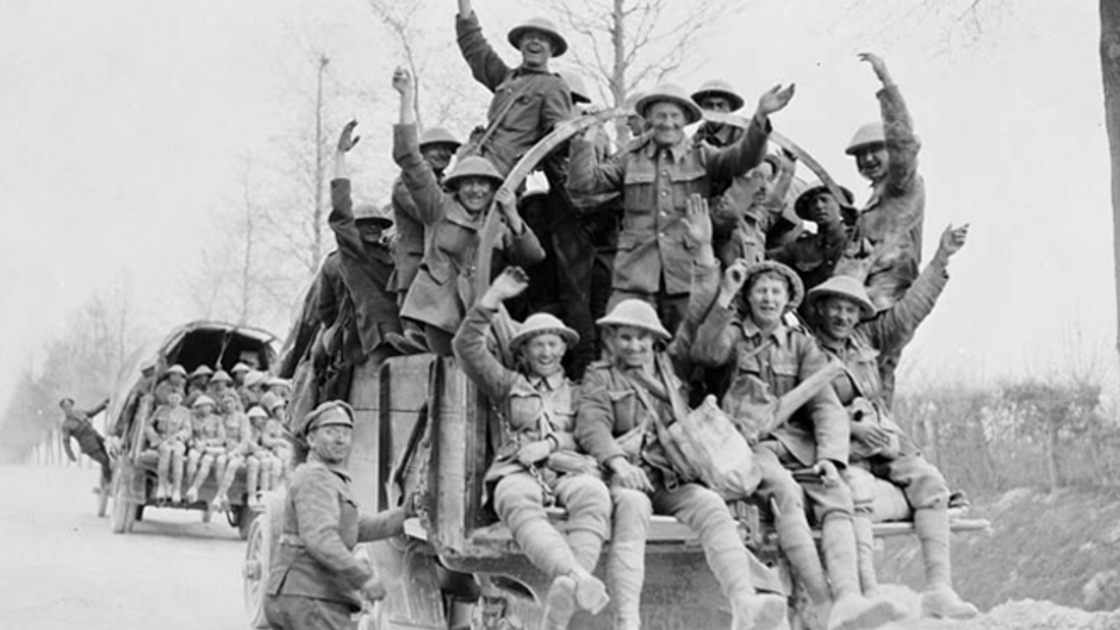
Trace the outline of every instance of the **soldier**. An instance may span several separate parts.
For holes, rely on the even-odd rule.
[[[268,374],[257,370],[251,370],[246,374],[243,385],[237,392],[241,399],[243,408],[247,408],[260,403],[268,378]]]
[[[858,58],[869,63],[882,84],[877,96],[880,102],[882,121],[865,125],[858,130],[846,150],[855,160],[859,173],[871,182],[872,196],[858,217],[856,234],[849,244],[836,272],[863,279],[875,309],[885,309],[899,299],[918,275],[921,253],[925,198],[924,182],[917,170],[917,160],[920,144],[906,105],[883,60],[872,53],[863,53]],[[879,358],[885,405],[889,407],[893,398],[894,372],[901,355],[889,351]]]
[[[644,117],[637,111],[636,106],[637,102],[645,95],[644,92],[635,92],[628,97],[623,105],[627,113],[626,127],[632,141],[636,140],[648,131],[648,126]]]
[[[913,519],[925,563],[926,589],[922,596],[922,613],[933,617],[968,618],[978,615],[976,607],[962,600],[952,588],[949,549],[948,488],[942,474],[922,456],[914,442],[892,421],[883,400],[876,356],[908,341],[922,321],[929,315],[946,283],[949,258],[963,246],[967,237],[967,226],[955,229],[951,226],[942,234],[937,254],[916,281],[892,307],[877,314],[865,288],[853,277],[837,276],[811,290],[807,297],[820,344],[826,352],[842,361],[847,371],[833,382],[833,388],[851,417],[852,463],[901,487],[914,511]],[[874,572],[870,509],[872,493],[856,479],[850,483],[856,503],[856,530],[861,549],[861,575],[865,595],[877,590]]]
[[[540,313],[529,316],[508,344],[519,370],[507,369],[486,347],[486,334],[502,303],[528,289],[528,278],[520,268],[507,268],[469,311],[453,342],[461,368],[492,401],[507,407],[501,445],[484,478],[489,487],[493,487],[493,507],[529,560],[553,579],[545,601],[544,628],[564,630],[578,607],[596,614],[608,603],[605,586],[593,575],[604,540],[609,534],[611,503],[609,492],[598,476],[596,460],[575,451],[575,386],[567,379],[561,361],[568,348],[578,342],[578,334],[552,315]],[[553,498],[569,512],[567,538],[551,525],[544,510],[544,501]]]
[[[154,397],[157,404],[164,405],[170,403],[170,394],[174,392],[180,394],[180,401],[185,395],[185,391],[187,376],[185,369],[180,364],[175,364],[170,367],[160,378],[154,390]]]
[[[266,616],[273,629],[281,630],[326,630],[355,628],[350,616],[361,607],[359,596],[372,600],[383,598],[385,590],[368,565],[354,556],[353,550],[357,543],[383,539],[403,534],[403,522],[410,512],[409,508],[392,509],[373,516],[362,514],[353,497],[345,466],[352,447],[353,412],[347,404],[336,400],[322,404],[300,421],[295,433],[305,460],[294,472],[286,494],[284,514],[278,554],[271,567],[267,585]]]
[[[862,596],[857,567],[857,551],[852,522],[853,502],[839,474],[848,462],[850,437],[847,417],[831,388],[824,388],[793,414],[789,421],[763,436],[753,451],[763,476],[756,495],[767,505],[773,502],[790,527],[783,526],[779,541],[814,604],[823,608],[831,586],[832,602],[827,628],[873,628],[902,617],[906,613],[884,600],[872,601]],[[744,411],[754,404],[785,395],[826,364],[828,360],[809,334],[784,322],[784,316],[800,302],[803,292],[798,275],[780,263],[765,261],[750,266],[740,261],[726,270],[715,299],[698,331],[690,353],[696,362],[719,373],[721,406],[734,418],[745,422]],[[788,520],[803,514],[802,491],[807,496],[821,531],[828,586],[807,527]],[[799,472],[800,489],[790,473],[782,468]]]
[[[220,402],[220,411],[225,437],[225,451],[226,463],[220,477],[220,483],[211,504],[211,511],[219,511],[230,507],[229,491],[239,470],[246,468],[246,489],[249,497],[256,497],[260,473],[260,460],[254,455],[253,432],[251,423],[247,415],[240,411],[239,402],[235,395],[227,394]]]
[[[523,155],[558,124],[568,119],[572,105],[569,90],[563,79],[549,71],[548,62],[566,53],[568,44],[551,22],[543,18],[534,18],[510,31],[508,41],[521,52],[522,63],[512,70],[492,48],[483,35],[470,0],[458,0],[459,11],[456,22],[459,47],[475,78],[494,94],[488,113],[488,125],[480,138],[471,142],[466,153],[480,155],[488,159],[503,178]]]
[[[67,397],[61,399],[59,405],[64,414],[64,419],[61,429],[61,436],[63,447],[69,460],[76,463],[77,459],[72,450],[70,443],[71,438],[77,440],[80,450],[100,465],[101,469],[101,483],[104,488],[111,482],[112,474],[110,459],[105,447],[105,440],[92,425],[91,418],[102,412],[110,402],[106,399],[96,406],[85,411],[76,409],[72,398]]]
[[[193,416],[192,420],[193,430],[187,458],[187,476],[192,480],[185,496],[187,503],[195,503],[199,501],[198,492],[213,468],[215,479],[221,479],[226,462],[226,438],[222,418],[214,413],[215,401],[204,394],[199,394],[191,407]]]
[[[405,302],[402,315],[424,323],[427,348],[441,356],[449,356],[453,353],[451,341],[463,318],[467,304],[473,303],[472,287],[482,227],[491,204],[495,203],[504,221],[501,240],[493,245],[509,252],[512,264],[533,264],[545,258],[537,238],[518,215],[514,193],[507,190],[501,195],[494,195],[503,182],[501,176],[485,158],[471,156],[460,160],[441,186],[419,152],[412,99],[413,79],[405,69],[399,69],[394,73],[393,86],[401,96],[400,124],[394,126],[394,160],[403,168],[403,178],[430,233],[427,239],[424,261]]]
[[[214,372],[210,367],[204,364],[200,364],[196,368],[189,376],[186,388],[186,396],[183,401],[185,405],[192,408],[194,403],[198,396],[206,394],[209,381]]]
[[[727,114],[739,111],[743,106],[745,101],[728,82],[718,79],[705,82],[696,92],[691,95],[692,100],[703,110]],[[733,145],[741,140],[745,130],[731,125],[709,121],[704,121],[692,137],[696,141],[704,141],[716,149]]]
[[[175,504],[182,500],[182,486],[186,448],[192,434],[191,414],[189,410],[182,406],[182,394],[174,390],[168,396],[168,402],[159,406],[153,414],[145,430],[148,448],[154,450],[158,454],[157,485],[155,496],[157,500],[170,498]]]
[[[396,292],[398,306],[403,306],[408,291],[419,269],[424,252],[424,226],[413,200],[400,176],[393,183],[391,202],[397,238],[394,253],[396,269],[390,281],[391,289]],[[461,143],[448,131],[438,126],[424,131],[419,140],[421,155],[431,168],[438,182],[442,183],[445,171]],[[422,327],[411,320],[403,319],[402,324],[404,339],[397,335],[390,335],[390,342],[402,352],[411,353],[425,347]]]
[[[605,162],[596,161],[591,143],[582,138],[573,140],[570,167],[570,188],[576,194],[591,194],[614,191],[622,193],[624,212],[618,252],[614,260],[611,305],[629,298],[643,299],[656,306],[664,322],[673,331],[682,320],[688,299],[691,263],[697,244],[687,241],[682,223],[686,202],[694,192],[709,199],[713,180],[727,179],[745,173],[762,161],[769,132],[769,115],[783,109],[793,96],[793,86],[783,89],[778,86],[763,95],[750,125],[740,142],[724,149],[715,149],[703,143],[694,143],[684,135],[684,126],[699,121],[701,113],[697,105],[676,85],[663,85],[637,101],[637,109],[651,126],[651,133],[639,142],[630,144],[625,152]]]
[[[245,376],[251,370],[250,366],[243,362],[238,362],[231,368],[230,373],[233,380],[233,387],[238,390],[244,383]]]
[[[806,289],[811,289],[831,277],[854,231],[857,213],[854,207],[852,194],[847,188],[839,187],[844,199],[838,201],[826,185],[818,184],[809,187],[798,196],[795,202],[795,212],[800,219],[816,223],[816,233],[804,232],[794,240],[766,252],[768,258],[784,264],[796,271]]]
[[[349,175],[346,162],[346,153],[359,141],[352,133],[357,121],[352,121],[344,127],[335,152],[335,176],[331,183],[332,207],[329,222],[339,248],[341,274],[353,307],[354,321],[358,334],[360,347],[348,349],[347,355],[352,366],[368,360],[375,366],[394,352],[387,339],[388,334],[401,332],[398,306],[389,283],[394,270],[393,258],[384,233],[393,223],[374,205],[360,205],[352,210]],[[344,382],[346,389],[336,394],[344,399],[350,382]]]
[[[232,386],[233,380],[229,373],[223,370],[219,369],[211,377],[207,385],[207,395],[217,401],[223,401],[227,394],[232,393]],[[237,408],[241,408],[239,400]]]

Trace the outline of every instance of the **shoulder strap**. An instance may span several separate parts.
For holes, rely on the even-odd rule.
[[[486,145],[487,142],[518,100],[528,92],[529,88],[529,81],[526,80],[521,82],[517,89],[512,91],[510,97],[489,123],[483,134],[478,141],[477,146],[481,147]],[[516,79],[520,79],[524,77],[516,77]]]

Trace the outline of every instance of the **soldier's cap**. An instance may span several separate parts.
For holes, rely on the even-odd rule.
[[[190,375],[191,379],[204,376],[209,377],[213,375],[214,371],[208,366],[204,364],[200,364]]]
[[[191,406],[192,409],[196,409],[202,406],[207,405],[213,407],[217,405],[214,400],[208,396],[204,395],[199,395],[193,402]]]
[[[304,438],[318,428],[335,425],[353,427],[353,410],[350,405],[342,401],[329,401],[321,404],[305,416],[296,428],[295,435],[300,438]]]
[[[73,404],[75,403],[74,399],[70,397],[64,397],[60,399],[58,403],[60,407],[64,406],[68,403],[72,405]]]
[[[456,151],[462,144],[453,134],[444,128],[440,127],[433,127],[424,131],[419,139],[419,145],[421,149],[433,145],[447,145],[452,146],[452,152]]]
[[[669,102],[677,104],[684,110],[687,124],[691,124],[701,120],[702,112],[699,107],[685,91],[679,85],[666,83],[658,86],[637,100],[635,105],[637,112],[642,116],[648,119],[648,108],[657,102]]]
[[[264,372],[256,370],[251,370],[246,376],[244,381],[245,387],[253,387],[265,384],[268,378],[268,374]]]
[[[809,205],[818,195],[825,194],[832,194],[832,191],[824,184],[818,182],[805,189],[796,199],[794,205],[794,209],[797,216],[802,219],[808,221],[813,220]],[[844,186],[837,186],[843,196],[843,199],[837,199],[838,204],[842,210],[854,211],[854,197],[852,192]]]
[[[591,103],[592,101],[583,78],[578,74],[568,71],[559,71],[558,73],[565,82],[571,94],[573,104],[584,103]]]
[[[846,299],[858,305],[860,309],[862,319],[868,319],[874,316],[876,311],[863,284],[857,279],[851,276],[843,275],[837,275],[809,290],[805,300],[810,306],[816,307],[821,300],[830,297],[837,297]]]
[[[285,379],[281,378],[277,376],[272,376],[267,382],[267,386],[270,387],[279,386],[290,387],[290,383]]]
[[[243,362],[239,362],[233,366],[230,371],[232,374],[236,374],[240,372],[248,372],[252,369],[248,365]]]
[[[182,365],[178,364],[174,364],[167,370],[167,374],[178,374],[186,378],[187,374],[185,369]]]
[[[672,336],[664,327],[659,320],[653,306],[643,300],[635,299],[627,299],[619,302],[603,317],[596,321],[597,325],[605,327],[630,326],[646,330],[665,341],[670,340]]]
[[[221,382],[232,383],[232,379],[230,374],[223,370],[219,370],[213,374],[214,375],[210,378],[210,382]]]
[[[737,111],[743,107],[745,100],[734,89],[728,82],[718,79],[714,79],[708,81],[701,85],[699,89],[691,95],[693,99],[699,106],[704,98],[713,96],[725,98],[730,102],[732,112]]]
[[[638,101],[645,96],[645,92],[635,92],[625,99],[624,108],[629,116],[643,116],[638,111],[636,106]]]
[[[510,350],[515,353],[519,351],[522,345],[537,336],[544,334],[555,334],[561,337],[569,347],[577,344],[580,338],[576,331],[566,326],[559,318],[547,313],[536,313],[531,315],[524,321],[516,335],[510,340]]]
[[[391,206],[379,207],[373,204],[364,203],[356,206],[353,210],[353,215],[356,223],[367,223],[376,225],[384,230],[391,227],[394,223],[387,210],[391,210]]]
[[[886,141],[884,127],[882,122],[873,122],[862,125],[856,132],[845,151],[846,154],[855,156],[862,148],[878,145],[884,145]]]
[[[446,176],[444,184],[449,190],[456,190],[461,179],[468,177],[482,177],[493,181],[495,190],[502,185],[504,180],[498,171],[488,159],[480,156],[467,156],[457,162],[451,173]]]
[[[536,31],[545,34],[552,42],[552,58],[561,57],[567,50],[569,45],[557,29],[553,22],[544,17],[535,17],[511,29],[508,36],[508,40],[513,47],[520,49],[520,40],[528,31]]]
[[[747,294],[756,276],[766,272],[776,272],[787,281],[789,293],[788,309],[796,309],[804,296],[804,286],[800,278],[794,270],[780,262],[769,260],[765,260],[748,266],[744,273],[745,279],[741,293],[741,298],[745,300]]]
[[[250,419],[255,418],[268,418],[269,414],[259,405],[255,405],[247,411],[247,415]]]
[[[287,404],[283,397],[277,395],[271,392],[267,392],[260,398],[260,404],[262,407],[270,412],[279,406],[282,406]]]

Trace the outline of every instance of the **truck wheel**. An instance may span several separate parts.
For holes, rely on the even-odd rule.
[[[252,518],[247,533],[247,546],[243,570],[244,586],[244,600],[251,628],[262,629],[269,627],[264,610],[271,555],[271,520],[266,513],[264,518]]]
[[[111,517],[111,529],[113,533],[121,534],[130,532],[137,516],[138,506],[126,497],[123,468],[123,464],[118,466],[115,472],[113,482],[113,509]]]
[[[239,536],[241,540],[248,540],[251,530],[253,522],[257,520],[260,514],[259,511],[244,507],[238,524]]]

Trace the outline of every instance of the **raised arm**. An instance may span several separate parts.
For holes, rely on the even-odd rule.
[[[719,265],[711,245],[713,228],[708,201],[698,194],[694,194],[687,200],[685,220],[688,238],[697,244],[698,252],[697,257],[693,262],[689,302],[685,316],[667,350],[673,362],[674,369],[683,379],[691,369],[691,352],[700,324],[705,319],[715,300],[719,284]]]
[[[568,177],[568,186],[571,192],[580,195],[590,195],[613,192],[621,193],[623,189],[625,170],[626,150],[621,151],[614,156],[604,161],[600,159],[593,141],[588,139],[586,133],[574,137],[570,143],[571,150]]]
[[[508,230],[503,237],[503,245],[508,253],[513,264],[528,266],[542,261],[546,255],[535,234],[521,218],[517,211],[515,195],[510,189],[501,188],[495,196],[494,202],[505,219]]]
[[[461,53],[468,64],[475,79],[493,92],[503,82],[510,71],[509,67],[493,49],[483,35],[477,16],[474,12],[470,0],[458,0],[459,12],[456,21],[457,40]]]
[[[522,293],[528,288],[528,277],[519,267],[508,267],[498,276],[480,299],[468,312],[453,341],[455,354],[464,373],[494,401],[502,400],[509,394],[518,376],[516,372],[507,368],[491,353],[486,344],[486,332],[504,301]]]
[[[896,196],[904,195],[914,187],[917,174],[917,158],[920,147],[920,143],[914,132],[912,120],[904,100],[898,87],[894,82],[883,59],[872,53],[861,53],[859,59],[870,64],[883,87],[875,94],[879,100],[887,150],[890,157],[886,185],[889,192]]]
[[[705,167],[710,176],[716,179],[729,179],[743,174],[761,163],[766,151],[769,134],[771,127],[769,117],[787,106],[794,94],[795,86],[791,84],[784,89],[779,85],[775,86],[761,96],[758,105],[745,134],[739,142],[721,149],[716,149],[706,144],[701,145],[705,160]]]
[[[409,72],[401,66],[394,71],[392,86],[400,95],[399,124],[394,126],[394,137],[393,154],[394,160],[402,169],[402,179],[416,206],[418,219],[426,225],[434,225],[444,217],[444,204],[445,194],[429,164],[424,160],[419,147],[418,131],[415,122],[415,111],[412,106],[414,90],[414,82]]]
[[[740,258],[727,268],[719,284],[719,288],[713,304],[708,309],[707,314],[699,326],[692,348],[691,358],[700,365],[713,368],[724,366],[731,358],[740,334],[735,324],[737,316],[732,303],[746,280],[745,271],[748,263]]]

